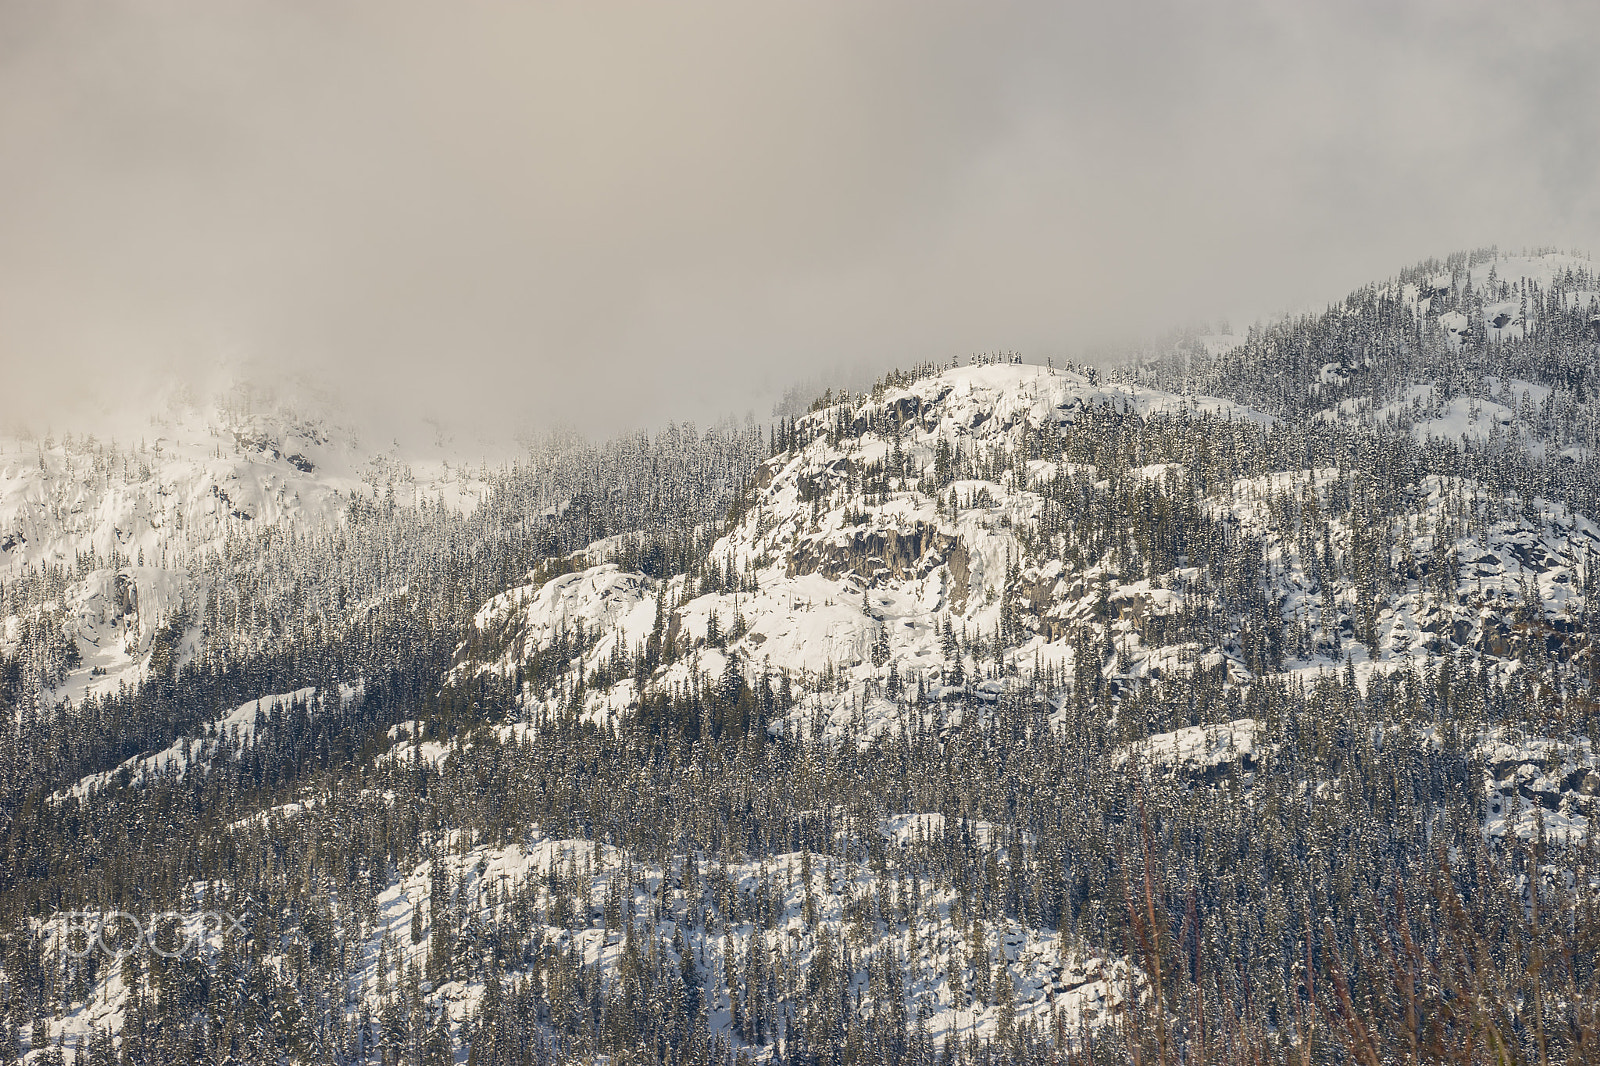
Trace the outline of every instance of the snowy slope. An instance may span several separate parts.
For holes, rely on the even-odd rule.
[[[463,635],[440,692],[493,678],[483,720],[394,724],[363,771],[428,776],[491,761],[498,745],[534,744],[558,718],[622,727],[652,699],[723,688],[729,678],[785,694],[771,750],[830,753],[915,732],[934,750],[976,719],[1006,713],[1018,693],[1039,699],[1028,728],[1105,730],[1089,758],[1110,784],[1249,791],[1261,767],[1288,755],[1303,738],[1241,705],[1266,691],[1310,691],[1348,677],[1347,697],[1448,685],[1447,674],[1537,709],[1557,674],[1575,684],[1600,675],[1590,638],[1600,527],[1569,505],[1432,472],[1375,487],[1364,469],[1311,466],[1244,478],[1204,453],[1221,439],[1281,440],[1305,429],[1232,401],[1101,380],[1091,371],[995,363],[949,369],[817,408],[792,427],[790,445],[765,463],[693,572],[663,578],[624,569],[625,535],[597,542],[482,603]],[[934,839],[967,841],[1015,870],[1040,861],[1031,835],[923,809],[863,817],[832,807],[798,816],[840,845],[835,854],[635,853],[521,824],[489,845],[445,829],[424,844],[425,859],[370,871],[378,913],[358,915],[330,897],[327,915],[352,958],[345,1010],[392,1008],[396,984],[424,972],[435,937],[487,938],[526,926],[529,958],[574,960],[617,982],[641,958],[699,976],[712,1029],[730,1035],[743,1026],[726,975],[747,959],[770,959],[787,996],[821,953],[850,944],[851,987],[865,1010],[888,1006],[872,975],[905,968],[904,1003],[932,1033],[995,1037],[1005,1014],[998,1003],[972,1004],[951,975],[1000,974],[1020,1022],[1078,1031],[1113,1022],[1142,987],[1137,972],[1061,932],[1007,922],[963,926],[949,885],[904,873],[898,860]],[[192,655],[182,558],[246,527],[335,525],[347,498],[403,484],[419,500],[439,486],[316,417],[217,410],[143,450],[105,455],[88,442],[52,443],[32,468],[16,467],[15,565],[104,557],[37,610],[73,642],[82,661],[65,691],[82,694],[135,675],[155,655]],[[1482,789],[1484,840],[1573,843],[1600,817],[1600,764],[1589,741],[1446,720],[1359,732],[1306,762],[1298,794],[1355,806],[1351,775],[1331,764],[1362,746],[1407,745],[1462,756],[1450,788]],[[1508,445],[1550,463],[1586,461],[1583,447],[1550,432],[1557,389],[1506,371],[1383,385],[1355,396],[1373,365],[1354,351],[1348,360],[1314,363],[1312,427],[1387,427],[1390,442]],[[1499,287],[1567,283],[1584,262],[1538,257],[1479,265],[1406,294],[1424,343],[1455,352],[1541,326]],[[245,703],[166,747],[58,790],[56,806],[215,767],[255,743],[262,718],[357,693],[305,690]],[[225,830],[253,848],[323,824],[333,797],[307,788],[283,792]],[[80,1036],[122,1024],[130,996],[111,966],[63,1011],[66,1031]],[[460,1023],[484,1006],[485,974],[461,967],[427,978],[420,1002]],[[1185,719],[1184,696],[1203,685],[1225,697]],[[1189,543],[1157,552],[1161,514]],[[57,949],[73,934],[60,920],[34,929]],[[285,938],[272,965],[291,968],[302,945]],[[393,809],[395,793],[368,789],[362,801]],[[218,903],[217,885],[202,885],[195,905]],[[1467,287],[1492,296],[1457,310]],[[1387,511],[1352,504],[1383,495]],[[615,742],[605,729],[574,733]]]
[[[7,650],[25,624],[58,634],[75,664],[47,697],[80,702],[86,694],[111,692],[148,674],[153,650],[179,667],[194,654],[202,635],[191,616],[204,591],[193,578],[197,560],[225,550],[231,538],[250,537],[269,529],[305,533],[338,528],[353,498],[392,499],[399,505],[438,504],[461,511],[474,509],[487,492],[483,455],[464,453],[438,431],[418,432],[407,447],[356,427],[339,405],[312,390],[265,390],[240,383],[203,402],[181,389],[168,390],[141,419],[125,412],[98,435],[69,432],[38,438],[0,438],[0,581],[58,568],[68,575],[65,589],[53,598],[13,604],[14,615],[0,619],[0,651]]]
[[[661,585],[606,565],[507,593],[481,609],[457,667],[458,676],[488,669],[508,678],[563,627],[592,634],[597,641],[571,658],[591,674],[619,650],[631,658],[656,626],[656,602],[670,605],[663,628],[690,653],[660,671],[652,683],[668,687],[721,676],[731,653],[752,681],[764,671],[785,673],[811,699],[793,714],[792,726],[804,730],[820,715],[826,734],[844,733],[865,700],[865,732],[874,736],[893,723],[881,696],[892,675],[934,697],[969,692],[992,695],[1022,682],[1016,674],[976,678],[976,662],[962,664],[969,683],[953,684],[942,630],[988,635],[1000,624],[1003,596],[1025,590],[1033,631],[1009,655],[1015,664],[1070,666],[1078,652],[1068,635],[1089,624],[1111,633],[1094,615],[1105,592],[1121,621],[1173,609],[1180,593],[1144,582],[1116,583],[1105,571],[1066,572],[1059,561],[1007,573],[1025,554],[1016,532],[1043,510],[1042,484],[1057,476],[1096,480],[1095,471],[1034,463],[1028,479],[955,480],[935,497],[914,488],[917,477],[896,478],[889,492],[867,501],[859,488],[862,471],[883,465],[899,452],[908,471],[933,470],[942,444],[972,455],[1011,455],[1026,434],[1069,425],[1091,408],[1151,416],[1234,419],[1268,426],[1272,419],[1223,401],[1158,392],[1125,383],[1099,384],[1082,372],[1016,364],[960,367],[875,397],[808,416],[815,426],[842,419],[852,433],[834,446],[823,436],[766,464],[749,512],[710,549],[711,561],[742,578],[742,589],[700,593],[681,577]],[[1130,675],[1191,670],[1227,662],[1224,648],[1143,647],[1131,631],[1124,633]],[[590,711],[599,717],[625,710],[639,695],[630,681],[617,691],[589,695]],[[1136,473],[1152,483],[1183,476],[1176,466],[1159,464]],[[884,429],[889,418],[901,421],[898,437]]]
[[[171,398],[133,438],[68,433],[36,439],[0,439],[0,569],[14,571],[23,566],[74,562],[80,553],[110,559],[178,562],[185,554],[219,546],[228,533],[264,524],[311,528],[336,524],[352,492],[369,496],[393,488],[400,503],[439,499],[458,509],[476,506],[483,487],[463,471],[482,457],[439,451],[405,454],[343,421],[341,410],[326,401],[308,409],[241,386],[205,404]]]
[[[842,427],[768,461],[745,512],[711,548],[710,559],[736,582],[708,592],[684,576],[658,581],[604,564],[505,594],[481,608],[453,671],[459,679],[487,670],[510,680],[537,657],[557,654],[564,672],[556,685],[526,679],[520,696],[530,718],[568,708],[573,680],[639,657],[653,633],[675,642],[682,654],[654,671],[643,687],[662,692],[717,682],[732,661],[749,681],[785,675],[798,702],[778,728],[798,737],[869,740],[913,725],[950,729],[1007,690],[1033,691],[1096,678],[1107,695],[1175,686],[1204,673],[1246,687],[1260,678],[1248,664],[1246,620],[1234,614],[1221,640],[1169,642],[1157,636],[1187,612],[1221,609],[1207,572],[1183,565],[1163,573],[1127,573],[1106,561],[1085,565],[1053,553],[1030,556],[1023,534],[1064,478],[1089,495],[1143,490],[1154,502],[1189,499],[1195,474],[1181,463],[1165,462],[1115,471],[1043,460],[1014,463],[995,480],[957,479],[932,494],[919,489],[944,446],[976,458],[1009,454],[1044,427],[1064,428],[1093,407],[1271,425],[1270,419],[1222,401],[1093,382],[1076,371],[1006,364],[960,368],[809,416],[819,426]],[[1585,624],[1595,587],[1600,527],[1556,502],[1493,497],[1469,479],[1430,477],[1401,488],[1403,515],[1357,529],[1333,504],[1355,492],[1354,475],[1322,468],[1219,483],[1197,497],[1199,510],[1216,527],[1254,546],[1263,566],[1259,592],[1283,630],[1282,675],[1306,683],[1346,669],[1365,687],[1375,677],[1435,671],[1444,659],[1481,659],[1495,684],[1522,683],[1533,648],[1573,664],[1591,659]],[[1247,720],[1144,741],[1137,758],[1215,767],[1264,744]],[[583,693],[584,712],[599,722],[638,706],[640,683],[630,677]],[[1000,654],[952,654],[945,630],[994,644],[1008,606],[1014,614]],[[875,492],[864,488],[897,452],[912,475]],[[1381,566],[1399,582],[1381,598],[1372,595],[1361,565]]]
[[[460,849],[452,838],[438,857],[400,872],[379,896],[375,923],[333,908],[336,936],[349,939],[353,964],[346,1009],[364,1006],[377,1017],[409,968],[423,973],[436,930],[429,894],[442,879],[467,906],[459,934],[512,924],[519,913],[536,915],[528,938],[546,958],[566,957],[615,977],[628,954],[655,956],[677,971],[686,952],[706,1002],[705,1020],[711,1032],[734,1035],[735,993],[724,980],[724,960],[762,958],[778,973],[777,994],[790,1003],[804,998],[803,975],[820,952],[837,953],[857,941],[850,990],[864,1012],[889,1008],[868,976],[886,964],[903,973],[904,1004],[935,1039],[994,1039],[1006,1008],[998,1002],[975,1001],[969,981],[1009,983],[1014,1023],[1067,1034],[1071,1040],[1117,1020],[1130,996],[1146,996],[1145,976],[1121,960],[1106,960],[1084,944],[1009,920],[968,924],[957,919],[954,893],[934,882],[900,876],[889,893],[891,911],[876,910],[886,882],[868,865],[802,853],[778,854],[756,862],[726,862],[702,853],[673,855],[664,867],[605,844],[546,836],[534,826],[518,844]],[[53,1031],[83,1045],[99,1029],[121,1030],[131,997],[118,967],[106,967],[82,1001],[65,1011]],[[462,971],[423,984],[425,1004],[459,1024],[482,1008],[486,974]],[[75,950],[84,929],[116,932],[114,915],[77,913],[34,924],[36,940],[48,951]],[[225,920],[183,927],[176,939],[202,958],[215,959],[230,931]],[[244,912],[248,903],[197,885],[195,914]],[[734,1037],[735,1046],[763,1060],[772,1049]],[[692,924],[685,919],[691,909],[717,917]],[[279,962],[288,960],[298,941],[285,938]],[[144,927],[154,927],[157,915],[135,915]],[[314,817],[308,808],[288,817]]]
[[[1579,333],[1563,343],[1600,340],[1600,273],[1589,258],[1551,252],[1532,255],[1477,254],[1452,258],[1450,269],[1415,269],[1362,295],[1370,300],[1396,302],[1413,324],[1408,337],[1364,335],[1356,325],[1362,302],[1328,311],[1329,321],[1345,320],[1353,324],[1336,362],[1325,363],[1308,388],[1312,401],[1328,404],[1314,416],[1325,422],[1345,422],[1409,430],[1419,442],[1434,438],[1455,444],[1519,446],[1540,459],[1550,452],[1567,461],[1592,457],[1594,416],[1581,383],[1573,395],[1559,396],[1551,378],[1533,380],[1527,372],[1503,372],[1498,357],[1521,342],[1552,334]],[[1583,380],[1580,368],[1568,368],[1556,379],[1568,388]]]
[[[274,716],[308,713],[330,698],[344,705],[361,698],[363,686],[359,684],[340,685],[337,692],[321,693],[313,686],[289,693],[269,695],[245,703],[208,722],[196,735],[180,738],[161,751],[128,759],[115,768],[87,776],[70,786],[51,795],[51,802],[88,798],[97,790],[113,787],[142,787],[164,777],[180,776],[197,768],[207,770],[218,756],[237,758],[246,753],[256,742],[259,730]]]

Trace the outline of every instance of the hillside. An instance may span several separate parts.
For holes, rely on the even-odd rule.
[[[1483,253],[1420,264],[1327,308],[1113,371],[987,359],[894,372],[860,395],[830,393],[771,426],[676,427],[601,444],[551,440],[496,470],[409,466],[321,419],[198,415],[142,449],[69,441],[4,446],[1,695],[14,721],[0,849],[7,1041],[33,1063],[62,1048],[135,1061],[452,1062],[1055,1061],[1063,1049],[1102,1061],[1384,1061],[1450,1042],[1581,1061],[1596,1030],[1593,957],[1600,763],[1592,625],[1600,536],[1593,370],[1600,358],[1595,277],[1587,259]],[[118,944],[128,915],[148,923],[160,952],[83,951],[85,927]],[[185,931],[175,917],[201,911],[234,919]]]
[[[569,644],[577,653],[553,665],[561,673],[610,678],[621,661],[629,680],[618,686],[585,685],[583,710],[596,720],[637,708],[641,693],[724,676],[731,660],[749,682],[781,672],[798,698],[789,723],[801,728],[820,714],[832,736],[856,724],[870,735],[901,726],[907,705],[994,700],[1004,692],[1082,688],[1112,695],[1211,678],[1228,685],[1349,670],[1362,686],[1466,659],[1501,678],[1549,670],[1554,684],[1587,686],[1591,661],[1587,624],[1600,527],[1560,501],[1516,495],[1447,467],[1404,484],[1348,461],[1349,441],[1323,423],[1306,428],[1214,398],[1169,394],[1129,384],[1096,385],[1080,372],[1003,364],[953,369],[852,402],[821,408],[794,425],[800,442],[763,464],[730,529],[712,544],[701,572],[662,581],[622,571],[615,561],[501,594],[477,612],[453,676],[522,676],[524,698],[552,713],[572,702],[571,686],[528,683],[528,665]],[[641,674],[636,661],[672,660]],[[1293,451],[1312,465],[1285,469]]]

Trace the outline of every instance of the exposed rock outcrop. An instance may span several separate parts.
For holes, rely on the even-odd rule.
[[[958,610],[965,606],[970,575],[970,560],[967,547],[958,535],[942,532],[925,523],[918,523],[908,530],[885,528],[861,530],[827,540],[807,540],[797,545],[789,557],[788,574],[794,576],[815,573],[836,580],[852,572],[868,583],[925,576],[942,565],[948,565],[952,581],[951,600]]]

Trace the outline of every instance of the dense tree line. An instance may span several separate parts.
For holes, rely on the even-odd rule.
[[[511,735],[487,724],[511,712],[504,693],[478,692],[480,716],[448,733],[421,726],[453,754],[440,764],[318,758],[315,722],[293,712],[267,727],[269,742],[186,776],[39,810],[28,836],[52,842],[49,875],[24,905],[32,914],[100,905],[144,914],[181,908],[195,879],[218,880],[259,915],[237,956],[173,975],[155,966],[132,975],[146,983],[130,1061],[182,1061],[220,1040],[247,1058],[251,1047],[353,1062],[387,1042],[430,1060],[467,1044],[507,1062],[563,1058],[577,1048],[628,1055],[652,1047],[657,1061],[719,1061],[730,1047],[781,1048],[785,1061],[836,1061],[851,1046],[875,1061],[919,1061],[935,1050],[903,1017],[884,1017],[885,983],[904,970],[868,950],[905,921],[905,881],[952,888],[966,919],[987,925],[1009,918],[1128,954],[1165,953],[1174,1040],[1252,1036],[1286,1048],[1311,1020],[1306,981],[1333,982],[1334,959],[1357,997],[1387,997],[1380,934],[1403,920],[1427,957],[1446,949],[1443,904],[1455,897],[1519,939],[1589,937],[1594,902],[1533,871],[1532,852],[1497,853],[1481,837],[1482,777],[1469,740],[1494,724],[1522,720],[1515,693],[1445,672],[1366,694],[1333,676],[1311,690],[1262,684],[1243,694],[1218,684],[1130,695],[1120,712],[1155,727],[1182,701],[1203,721],[1248,716],[1269,724],[1249,765],[1235,759],[1201,774],[1118,761],[1093,700],[1072,700],[1061,728],[1045,728],[1052,704],[1020,696],[969,711],[960,730],[924,726],[866,747],[819,748],[750,728],[713,737],[646,719],[609,729],[550,721]],[[441,1024],[416,975],[399,975],[384,999],[395,1016],[363,1019],[338,989],[392,872],[456,848],[517,842],[532,824],[555,836],[610,841],[641,869],[666,870],[673,893],[621,893],[628,907],[591,916],[577,879],[518,885],[487,925],[442,887],[428,964],[435,981],[449,970],[483,975],[490,989],[468,1025]],[[647,935],[669,913],[691,941],[713,925],[769,921],[777,885],[731,896],[711,876],[720,857],[795,854],[884,870],[874,923],[800,967],[781,955],[733,963],[758,975],[713,978],[684,963],[685,950]],[[5,986],[14,1018],[50,1017],[84,987],[72,963],[15,936],[7,944]],[[600,971],[551,947],[552,927],[636,923],[639,941],[619,971]],[[708,1033],[694,996],[719,981],[746,996],[742,1032]],[[905,850],[888,850],[875,826],[901,811],[941,812],[947,829]],[[308,791],[320,797],[314,818],[262,823],[246,815]],[[1570,1042],[1587,1022],[1552,998],[1545,1038]],[[1500,945],[1489,964],[1506,988],[1525,988],[1524,958]],[[280,973],[267,961],[290,932],[307,945],[293,973]],[[956,975],[975,994],[999,1002],[985,961]],[[1013,1032],[1007,1053],[1044,1056],[1048,1034]],[[1580,989],[1594,980],[1593,955],[1563,958]],[[1507,1039],[1532,1041],[1533,1017],[1518,1008]],[[1505,889],[1517,872],[1541,886],[1520,896]],[[1143,929],[1140,903],[1151,891],[1157,928]],[[853,990],[868,991],[879,1010],[855,1010]],[[1333,1049],[1335,1005],[1318,1030]],[[965,828],[982,822],[999,828],[984,841]],[[701,709],[683,706],[670,719],[694,722]],[[1437,743],[1423,733],[1443,719],[1449,727]],[[1396,884],[1415,894],[1399,913]],[[1534,894],[1547,917],[1527,917]],[[759,975],[794,974],[787,986]],[[715,690],[684,698],[719,702]],[[176,835],[188,848],[156,847]]]
[[[1467,258],[1422,266],[1329,310],[1254,331],[1240,348],[1211,357],[1195,351],[1138,370],[1140,380],[1249,402],[1270,420],[1186,407],[1149,415],[1109,401],[1004,437],[958,436],[912,447],[927,414],[884,399],[944,368],[924,366],[756,426],[536,445],[471,515],[359,495],[336,530],[249,529],[183,558],[193,594],[159,633],[144,684],[69,706],[40,697],[73,663],[58,620],[42,608],[87,574],[133,561],[95,558],[9,576],[0,588],[0,612],[21,626],[0,678],[11,734],[0,748],[0,1060],[48,1049],[63,1017],[105,991],[109,965],[131,994],[118,1045],[102,1034],[79,1050],[92,1062],[526,1063],[567,1061],[848,1063],[1290,1061],[1587,1061],[1597,1053],[1595,833],[1576,839],[1544,824],[1600,814],[1583,774],[1599,736],[1588,608],[1596,582],[1578,520],[1597,516],[1589,314],[1571,297],[1594,278],[1474,291]],[[873,460],[828,464],[801,483],[804,504],[858,522],[901,493],[957,516],[1027,484],[1040,507],[1017,526],[992,633],[944,615],[936,696],[920,673],[852,689],[837,675],[803,676],[726,656],[721,674],[654,683],[740,635],[732,616],[691,641],[667,622],[690,596],[751,591],[755,570],[710,553],[721,531],[761,519],[760,461],[821,444],[845,451],[871,438]],[[493,594],[606,560],[659,579],[656,633],[592,666],[583,657],[602,635],[566,628],[506,676],[448,669],[496,651],[463,639],[474,611]],[[1070,1033],[1022,1020],[998,934],[1008,922],[1138,965],[1145,979],[1108,1028]],[[62,910],[158,915],[194,907],[196,890],[251,916],[244,932],[195,957],[73,958],[36,933]],[[942,892],[964,943],[935,975],[954,996],[1001,1019],[984,1041],[931,1032],[910,994],[920,901]],[[282,706],[184,769],[67,792],[74,782],[203,731],[220,713],[260,695],[312,686],[326,699]],[[597,902],[592,862],[471,891],[466,855],[532,840],[585,841],[623,856]],[[1495,403],[1494,375],[1548,387],[1538,406],[1512,399],[1514,431],[1451,441],[1412,432],[1459,396]],[[1532,592],[1483,591],[1490,550],[1523,533],[1529,568],[1562,568],[1574,608],[1556,618]],[[1354,652],[1380,649],[1382,617],[1403,600],[1422,622],[1423,664],[1357,681]],[[1142,746],[1152,735],[1249,719],[1250,751],[1191,765]],[[805,713],[842,704],[858,720],[869,701],[888,701],[905,728],[827,743]],[[1531,832],[1486,835],[1486,776],[1514,781],[1535,806]],[[371,942],[398,884],[426,869],[425,908],[412,907],[410,943]],[[1215,649],[1214,665],[1168,676],[1127,669],[1131,647]],[[1045,591],[1062,571],[1098,582],[1093,611],[1054,617]],[[599,724],[580,714],[586,695],[632,679],[640,697],[632,712]],[[811,885],[866,870],[833,924],[818,921]],[[783,897],[803,893],[804,937],[729,940],[728,929],[776,930]],[[897,846],[879,828],[898,815],[939,815],[938,830]],[[1519,301],[1526,334],[1493,341],[1481,311]],[[1071,646],[1070,670],[1014,654],[1038,633]],[[618,959],[597,966],[572,945],[594,928],[620,937]],[[1172,595],[1170,610],[1123,610],[1112,597],[1137,584]],[[437,992],[455,980],[482,985],[464,1016]],[[1329,667],[1312,681],[1279,673],[1316,656]],[[738,861],[763,871],[742,889],[726,873]],[[1438,319],[1453,310],[1469,324],[1450,341]],[[377,953],[377,989],[352,988]]]

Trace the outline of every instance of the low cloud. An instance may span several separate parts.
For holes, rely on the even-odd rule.
[[[1487,243],[1593,249],[1600,243],[1599,19],[1588,5],[1159,3],[1126,4],[746,4],[66,3],[44,0],[0,8],[0,419],[43,425],[113,404],[157,378],[201,376],[223,360],[321,375],[359,403],[508,427],[568,424],[593,433],[754,409],[759,417],[792,380],[1001,349],[1054,358],[1150,336],[1182,323],[1319,305],[1415,259]]]

